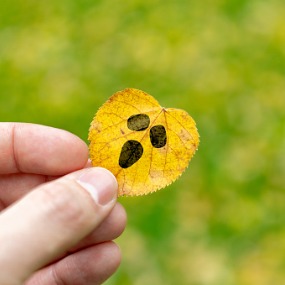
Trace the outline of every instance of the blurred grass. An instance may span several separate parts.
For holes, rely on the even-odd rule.
[[[11,0],[0,2],[0,117],[2,121],[20,121],[44,124],[66,129],[86,140],[90,121],[100,105],[116,91],[129,87],[139,88],[155,96],[163,106],[186,109],[196,120],[201,137],[201,145],[189,168],[182,178],[166,189],[147,197],[119,199],[128,211],[129,220],[126,232],[117,240],[123,251],[123,261],[119,271],[105,284],[112,285],[178,284],[185,285],[250,285],[285,284],[285,194],[284,189],[285,157],[285,17],[285,5],[283,0],[263,1],[259,0],[245,1],[230,0],[196,1],[127,0],[123,2],[115,1],[66,0],[60,1]]]

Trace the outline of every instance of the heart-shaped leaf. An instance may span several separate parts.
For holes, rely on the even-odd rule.
[[[129,88],[115,93],[99,110],[93,120],[89,131],[90,151],[90,155],[93,166],[100,166],[108,169],[116,176],[119,186],[119,196],[124,195],[135,196],[150,193],[167,186],[179,177],[188,165],[199,144],[199,135],[194,120],[185,111],[172,108],[167,109],[160,106],[158,102],[150,95],[137,89]]]

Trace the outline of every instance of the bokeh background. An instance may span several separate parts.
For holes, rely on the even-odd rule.
[[[123,1],[107,0],[40,1],[36,0],[2,0],[0,4],[0,117],[2,121],[19,121],[43,124],[65,129],[77,135],[86,141],[89,125],[96,111],[114,92],[129,87],[139,88],[155,96],[163,106],[186,109],[196,121],[201,137],[201,144],[189,167],[182,177],[170,187],[149,196],[134,198],[120,198],[120,202],[125,206],[129,217],[127,229],[118,241],[123,253],[122,266],[106,284],[111,285],[177,285],[260,285],[285,284],[285,107],[285,2],[281,0],[208,0],[204,1],[186,0],[127,0]]]

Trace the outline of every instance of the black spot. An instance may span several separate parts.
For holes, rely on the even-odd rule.
[[[139,142],[135,140],[128,140],[123,146],[120,154],[119,161],[119,165],[123,168],[127,168],[131,166],[140,159],[143,153],[143,148],[140,142]]]
[[[142,131],[148,128],[148,127],[150,123],[150,117],[145,114],[137,114],[129,117],[127,121],[127,125],[130,130],[138,131]]]
[[[151,144],[156,148],[160,148],[166,145],[167,139],[166,131],[164,127],[165,126],[160,125],[156,125],[150,129],[150,136]]]

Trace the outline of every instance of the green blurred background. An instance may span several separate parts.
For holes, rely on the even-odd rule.
[[[127,229],[118,241],[123,253],[122,266],[106,284],[111,285],[185,285],[260,285],[285,284],[285,193],[284,189],[285,155],[285,2],[281,0],[231,0],[191,1],[145,0],[107,1],[75,0],[71,1],[3,0],[0,4],[0,117],[2,121],[22,121],[48,125],[69,130],[86,141],[89,125],[96,111],[114,92],[129,87],[139,88],[156,97],[162,106],[186,109],[196,121],[201,137],[200,147],[183,176],[171,186],[154,194],[137,198],[120,198],[120,202],[125,206],[129,217]]]

